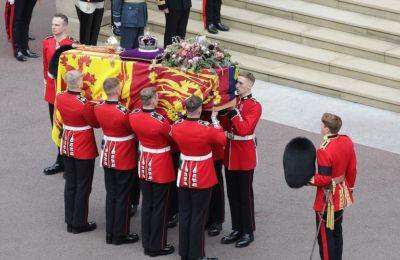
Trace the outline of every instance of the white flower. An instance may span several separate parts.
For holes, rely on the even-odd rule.
[[[193,61],[194,60],[190,59],[188,61],[189,64],[193,63]]]
[[[173,53],[172,58],[176,58],[176,54],[174,54]]]

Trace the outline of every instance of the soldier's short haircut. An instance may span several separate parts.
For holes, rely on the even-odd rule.
[[[201,105],[202,107],[202,99],[200,97],[193,95],[187,99],[186,102],[186,110],[191,113],[195,112]]]
[[[255,81],[255,77],[251,72],[245,71],[240,71],[239,76],[243,77],[249,80],[252,84],[253,85]]]
[[[68,18],[65,14],[59,13],[55,13],[57,14],[54,14],[53,18],[61,18],[63,20],[64,24],[64,25],[68,25],[69,21],[68,22]]]
[[[143,89],[142,90],[140,93],[140,99],[144,107],[150,105],[152,98],[154,98],[156,95],[157,91],[155,87],[147,87]]]
[[[80,71],[76,70],[70,70],[72,71],[68,71],[65,76],[65,80],[68,87],[74,89],[79,86],[78,85],[79,79],[83,76]]]
[[[117,88],[118,87],[120,83],[118,79],[116,78],[108,78],[104,81],[103,86],[103,88],[107,95],[112,95],[116,92]]]
[[[340,117],[334,114],[328,113],[324,113],[322,116],[321,120],[324,125],[324,126],[328,128],[332,134],[337,134],[340,130],[342,125],[342,121]]]

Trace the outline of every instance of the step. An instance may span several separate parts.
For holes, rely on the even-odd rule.
[[[333,74],[319,71],[281,62],[263,58],[232,51],[231,51],[233,60],[237,61],[243,69],[248,70],[254,73],[258,79],[272,82],[305,90],[325,95],[343,99],[371,106],[385,109],[397,112],[400,112],[400,90],[379,85]],[[103,42],[110,34],[109,30],[106,26],[101,28],[100,34],[100,38]],[[159,45],[162,46],[163,34],[151,32],[159,39]]]
[[[245,9],[259,12],[284,18],[303,22],[315,25],[357,34],[366,35],[379,39],[384,39],[400,43],[400,22],[339,9],[299,0],[225,0],[224,4],[238,7]]]
[[[306,1],[338,8],[345,10],[352,11],[369,15],[374,16],[380,17],[397,21],[400,21],[400,5],[398,0],[304,0]]]
[[[189,19],[187,34],[189,36],[204,34],[211,38],[219,41],[229,49],[247,54],[254,55],[283,62],[306,67],[331,73],[397,88],[400,88],[400,67],[383,63],[360,58],[353,56],[296,43],[244,31],[232,28],[230,32],[221,32],[218,34],[210,34],[204,30],[200,21]],[[160,12],[149,10],[149,27],[152,32],[160,33],[164,33],[164,27],[165,21],[162,20],[163,16]]]
[[[363,58],[369,59],[395,65],[400,65],[400,59],[395,55],[391,55],[387,51],[400,47],[400,45],[390,42],[375,39],[363,36],[299,22],[247,10],[243,10],[232,6],[223,6],[222,11],[222,18],[223,22],[233,28],[286,40],[301,43],[307,45],[339,52],[349,54]],[[202,6],[200,1],[193,1],[192,5],[190,18],[201,21]],[[157,10],[156,1],[152,0],[147,4],[151,10]]]

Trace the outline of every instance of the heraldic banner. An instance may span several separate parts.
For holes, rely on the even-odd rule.
[[[115,77],[119,79],[122,85],[121,104],[132,110],[141,107],[140,96],[140,92],[144,87],[155,86],[159,94],[159,103],[156,111],[168,118],[172,122],[180,118],[185,115],[184,104],[185,100],[192,95],[200,96],[203,100],[203,105],[204,109],[210,109],[214,106],[220,109],[234,104],[235,100],[235,86],[238,75],[239,69],[237,65],[226,68],[211,70],[204,70],[200,73],[184,72],[180,70],[161,66],[143,62],[121,60],[118,54],[105,52],[107,51],[76,49],[63,52],[59,61],[57,83],[57,94],[66,90],[65,75],[69,70],[78,70],[82,72],[84,84],[82,91],[82,95],[86,97],[89,101],[94,103],[107,98],[102,86],[104,80],[111,77]],[[60,114],[56,109],[54,115],[54,123],[52,133],[52,140],[59,146],[62,124],[62,119]]]

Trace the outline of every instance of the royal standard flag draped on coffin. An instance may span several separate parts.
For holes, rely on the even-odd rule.
[[[96,50],[76,49],[64,52],[60,57],[58,69],[57,87],[56,94],[66,90],[65,75],[69,70],[78,70],[82,72],[84,84],[82,91],[82,95],[86,97],[89,101],[94,103],[100,100],[106,100],[106,95],[102,86],[104,80],[111,77],[115,77],[119,79],[122,86],[121,103],[130,109],[141,108],[140,97],[140,92],[144,87],[155,86],[159,94],[159,102],[157,111],[166,117],[172,122],[180,118],[185,114],[184,105],[185,100],[192,95],[200,96],[203,100],[204,109],[211,109],[213,105],[221,108],[232,105],[235,100],[235,86],[238,75],[239,69],[237,65],[228,68],[224,68],[213,70],[203,70],[201,73],[185,72],[175,69],[142,62],[130,61],[122,61],[117,54]],[[55,108],[54,117],[54,121],[52,133],[52,140],[59,146],[62,126],[62,119],[60,114]]]

